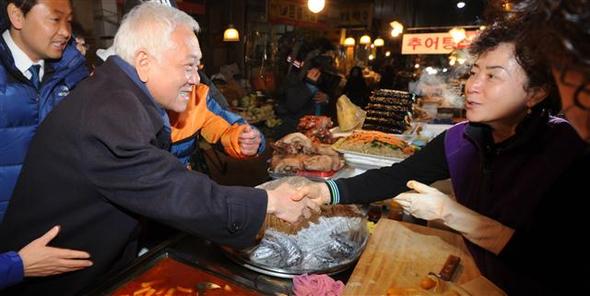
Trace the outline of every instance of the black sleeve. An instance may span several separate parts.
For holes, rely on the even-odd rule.
[[[284,105],[287,110],[291,113],[297,113],[308,104],[312,98],[312,92],[303,81],[301,81],[295,77],[290,77],[286,87],[284,91]]]
[[[336,180],[340,194],[340,203],[367,203],[394,197],[399,193],[407,191],[406,183],[410,180],[415,180],[427,184],[450,177],[445,154],[444,139],[446,132],[445,132],[436,137],[423,148],[412,156],[401,162],[388,167],[378,169],[370,170],[360,175],[350,178]]]
[[[107,97],[104,101],[96,100],[98,106],[91,106],[85,122],[81,124],[82,142],[80,147],[85,166],[84,171],[89,181],[109,202],[130,211],[159,221],[192,234],[208,238],[218,243],[242,247],[253,244],[266,214],[267,196],[265,191],[259,189],[244,187],[231,187],[218,185],[203,174],[190,171],[170,153],[155,146],[154,120],[158,118],[142,105],[134,94],[129,92],[119,92]]]

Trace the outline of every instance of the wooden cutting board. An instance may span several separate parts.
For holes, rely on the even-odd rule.
[[[460,235],[446,231],[382,218],[378,223],[345,288],[344,295],[385,295],[389,287],[404,288],[417,288],[421,279],[430,272],[438,273],[441,269],[449,255],[460,256],[461,262],[452,281],[459,284],[469,281],[479,276],[480,274]]]

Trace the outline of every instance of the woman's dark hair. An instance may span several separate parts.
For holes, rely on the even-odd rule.
[[[533,107],[533,111],[540,111],[545,110],[552,114],[557,114],[561,108],[561,104],[555,82],[551,72],[551,68],[538,49],[538,45],[536,46],[529,42],[525,42],[526,37],[523,32],[528,32],[525,28],[531,23],[524,19],[519,18],[497,22],[483,30],[475,42],[471,44],[470,53],[479,56],[494,49],[502,43],[510,43],[514,44],[514,55],[516,60],[526,73],[528,81],[525,90],[533,88],[540,88],[545,90],[549,94],[544,100]]]
[[[25,16],[32,8],[34,6],[38,3],[38,0],[1,0],[0,3],[1,3],[0,7],[2,8],[2,20],[0,23],[0,28],[2,32],[10,27],[10,23],[7,10],[8,4],[12,3],[19,8],[20,8]]]
[[[584,109],[588,109],[587,105],[580,103],[581,92],[587,93],[590,88],[590,0],[522,0],[514,6],[512,13],[514,18],[530,19],[529,33],[525,35],[528,41],[540,50],[552,66],[558,69],[560,73],[558,78],[562,83],[569,84],[563,79],[569,71],[573,70],[582,74],[582,80],[569,86],[575,87],[574,98],[575,104]]]
[[[534,24],[531,25],[532,29],[537,29],[533,32],[545,31],[543,45],[541,49],[550,59],[553,64],[561,64],[566,63],[584,71],[587,77],[590,72],[590,0],[522,0],[513,8],[513,13],[519,18],[531,20]]]

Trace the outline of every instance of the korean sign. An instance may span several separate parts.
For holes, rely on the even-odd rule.
[[[318,15],[313,13],[307,8],[306,1],[296,0],[268,0],[268,17],[270,22],[303,27],[322,27],[326,25],[318,19]]]
[[[477,35],[479,31],[466,31],[466,38],[457,44],[455,44],[451,36],[448,32],[438,33],[430,33],[408,34],[403,34],[402,54],[410,55],[411,54],[446,54],[450,53],[455,49],[461,49],[469,47],[470,44]]]

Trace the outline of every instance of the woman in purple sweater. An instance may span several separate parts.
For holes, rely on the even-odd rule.
[[[557,237],[565,227],[576,228],[570,222],[576,215],[556,219],[562,212],[561,204],[581,196],[575,192],[578,185],[588,181],[587,167],[581,166],[586,146],[569,123],[550,114],[560,110],[556,87],[549,67],[537,50],[538,46],[524,41],[523,19],[489,26],[472,45],[471,52],[476,56],[466,86],[466,114],[468,122],[460,123],[434,139],[423,149],[405,161],[351,178],[312,184],[305,189],[321,203],[367,203],[395,196],[406,212],[418,218],[429,220],[438,220],[463,235],[481,273],[510,295],[542,295],[563,289],[567,274],[550,272],[539,265],[566,269],[561,256],[568,255],[572,244],[564,244],[565,239]],[[451,177],[456,199],[451,198],[426,184]],[[417,192],[403,193],[409,187]],[[557,196],[565,196],[567,200],[557,200]],[[550,256],[557,251],[560,256]]]

